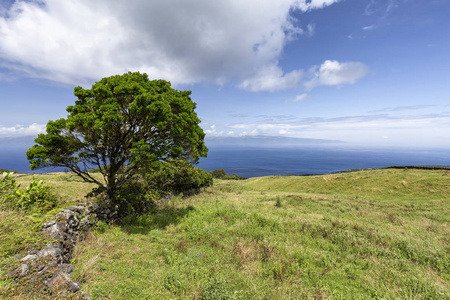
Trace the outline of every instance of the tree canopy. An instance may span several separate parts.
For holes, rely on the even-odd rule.
[[[172,88],[170,82],[162,80],[150,80],[146,74],[128,72],[124,74],[104,78],[92,85],[90,89],[75,86],[74,93],[77,98],[75,105],[67,107],[67,118],[48,122],[45,134],[39,134],[35,140],[37,144],[28,149],[27,154],[31,169],[54,166],[68,168],[87,182],[96,183],[106,194],[114,202],[118,188],[137,173],[140,167],[150,165],[161,160],[176,158],[183,158],[195,163],[207,154],[207,149],[204,143],[205,134],[199,125],[200,121],[195,111],[196,103],[191,100],[189,91],[179,91]],[[88,171],[92,168],[97,168],[104,178],[104,182],[98,179]]]

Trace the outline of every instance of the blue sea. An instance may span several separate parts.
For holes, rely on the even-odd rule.
[[[326,174],[350,169],[377,168],[391,166],[420,165],[450,165],[450,151],[444,150],[411,150],[405,149],[397,150],[375,149],[354,149],[331,146],[312,146],[279,148],[232,146],[209,146],[208,158],[201,158],[197,167],[207,170],[223,169],[229,174],[235,174],[246,177],[256,177],[272,175],[297,175]],[[7,169],[31,173],[25,153],[27,147],[18,147],[0,147],[0,169]],[[41,172],[65,171],[61,168],[50,168],[36,171]]]

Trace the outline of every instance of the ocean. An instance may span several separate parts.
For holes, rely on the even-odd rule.
[[[235,147],[225,148],[221,147],[211,148],[206,159],[201,159],[198,167],[206,170],[223,169],[229,174],[235,174],[246,177],[256,177],[272,175],[306,175],[325,174],[352,169],[361,169],[378,168],[390,166],[423,165],[450,165],[450,152],[442,150],[408,150],[356,149],[325,147],[311,147],[293,148],[257,148]]]
[[[450,165],[450,151],[442,150],[410,150],[406,149],[398,150],[376,149],[355,149],[331,146],[281,147],[277,148],[234,146],[209,146],[208,158],[201,158],[197,167],[207,170],[223,169],[229,174],[235,174],[246,177],[256,177],[274,175],[302,175],[325,174],[352,169],[360,169],[377,168],[390,166],[421,165]],[[30,173],[29,165],[25,153],[27,147],[15,146],[17,147],[0,147],[0,169],[7,169]],[[60,171],[64,171],[64,168],[49,168],[35,171],[36,173]]]

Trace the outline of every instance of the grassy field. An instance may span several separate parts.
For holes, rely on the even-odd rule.
[[[202,194],[186,198],[177,197],[145,216],[131,216],[116,225],[99,224],[75,249],[73,260],[75,267],[73,279],[80,282],[83,290],[93,299],[366,299],[450,299],[450,171],[410,170],[388,169],[308,177],[291,176],[254,178],[242,181],[217,181]],[[51,174],[44,178],[65,198],[63,206],[80,199],[90,189],[88,185],[64,174]],[[0,294],[21,299],[23,291],[17,283],[4,277],[14,261],[5,254],[0,261]],[[15,212],[1,212],[8,222],[31,222],[19,234],[25,238],[34,232],[32,216],[22,215],[14,220]],[[15,232],[4,234],[2,226],[1,247],[9,240],[9,256],[24,249],[35,240],[18,246],[12,242]],[[25,184],[30,177],[20,177]]]

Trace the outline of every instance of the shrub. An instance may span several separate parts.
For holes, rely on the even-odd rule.
[[[20,187],[20,184],[17,184],[16,179],[12,177],[13,173],[4,173],[0,181],[0,195],[1,197],[0,202],[1,206],[11,209],[35,210],[42,211],[48,211],[56,207],[59,201],[57,196],[51,190],[53,186],[47,185],[46,186],[44,180],[36,180],[33,176],[33,180],[24,192]]]
[[[224,169],[218,169],[210,172],[213,178],[227,180],[245,180],[246,178],[235,174],[231,175],[227,174]]]
[[[16,202],[18,196],[17,192],[20,186],[21,185],[17,184],[16,180],[13,176],[12,178],[13,172],[4,172],[1,177],[0,180],[0,202],[3,207],[10,208],[14,208],[14,207],[10,205]]]
[[[142,214],[148,211],[154,203],[156,201],[162,197],[160,193],[147,184],[144,179],[139,176],[134,176],[136,177],[126,182],[119,190],[116,198],[118,207],[119,216],[122,217],[127,215],[138,214],[136,215]]]
[[[117,203],[119,207],[119,215],[122,216],[132,214],[141,214],[149,210],[155,201],[160,200],[173,195],[183,194],[185,196],[200,192],[202,188],[210,186],[213,182],[212,177],[208,172],[194,167],[186,160],[178,159],[167,161],[159,162],[156,166],[142,174],[137,176],[125,183],[119,191],[117,197]]]
[[[213,178],[221,179],[223,178],[227,175],[224,169],[216,169],[218,170],[214,170],[210,172]]]
[[[147,174],[146,178],[148,185],[163,194],[169,194],[167,193],[178,194],[182,193],[186,195],[205,187],[212,185],[212,176],[207,171],[193,167],[187,160],[177,159],[166,161],[167,162],[160,162],[156,170]]]

